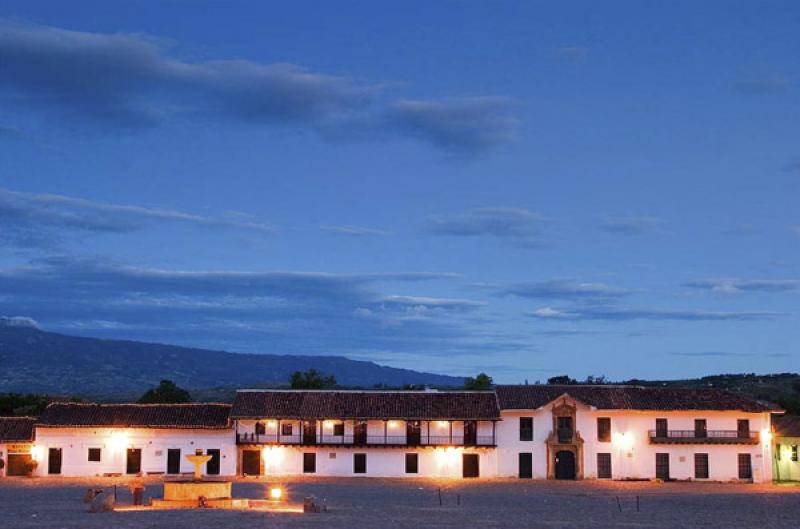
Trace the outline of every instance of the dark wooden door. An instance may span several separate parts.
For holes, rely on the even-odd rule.
[[[316,473],[316,453],[310,452],[312,453],[303,453],[303,473]]]
[[[738,454],[738,475],[739,479],[748,480],[752,479],[752,473],[751,454],[747,453]]]
[[[181,454],[181,449],[168,449],[167,454],[167,474],[180,474]]]
[[[353,460],[353,472],[357,474],[365,474],[367,471],[367,453],[355,453]]]
[[[406,441],[409,446],[417,446],[421,444],[421,425],[420,421],[407,421],[406,426]]]
[[[707,438],[707,423],[705,419],[695,419],[695,430],[694,432],[695,438]]]
[[[405,456],[405,472],[408,474],[417,474],[419,469],[419,464],[418,466],[419,459],[417,453],[406,453]]]
[[[741,439],[746,439],[750,437],[750,425],[748,419],[738,419],[737,422],[737,437]]]
[[[576,477],[576,466],[575,455],[572,451],[564,450],[556,453],[555,458],[555,478],[562,480],[574,480]]]
[[[303,424],[303,445],[313,445],[317,444],[317,421],[304,421]]]
[[[213,457],[207,462],[206,467],[206,475],[220,475],[221,457],[220,449],[207,449],[206,454]]]
[[[669,480],[670,478],[670,468],[669,453],[656,453],[656,479]]]
[[[141,472],[141,449],[133,448],[127,449],[126,464],[126,474],[137,474]]]
[[[519,453],[518,470],[518,477],[522,479],[532,479],[532,466],[533,462],[532,457],[532,453]]]
[[[242,450],[242,474],[247,475],[256,476],[261,475],[261,450]]]
[[[8,454],[8,464],[6,474],[8,476],[23,476],[27,474],[27,465],[32,459],[31,454]]]
[[[62,448],[50,448],[48,451],[48,474],[56,475],[61,474],[62,466]]]
[[[666,418],[656,418],[656,437],[661,438],[668,438],[668,423]]]
[[[479,454],[462,454],[462,477],[467,478],[476,478],[480,476],[479,467]]]
[[[367,445],[367,423],[362,421],[358,422],[354,425],[354,445]]]
[[[473,446],[477,445],[477,421],[469,420],[464,422],[464,445],[469,446]]]
[[[597,453],[597,477],[600,479],[608,479],[612,478],[612,462],[610,453]]]

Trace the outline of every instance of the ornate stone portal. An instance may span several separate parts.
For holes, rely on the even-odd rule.
[[[571,452],[574,458],[574,479],[583,479],[584,472],[583,465],[584,451],[583,447],[584,441],[577,431],[576,424],[576,406],[568,401],[566,397],[562,397],[561,401],[554,404],[552,408],[553,429],[546,440],[547,452],[547,479],[556,479],[556,460],[558,452]],[[570,422],[569,429],[559,425],[560,422]]]

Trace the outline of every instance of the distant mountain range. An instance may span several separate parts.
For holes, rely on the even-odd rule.
[[[108,399],[137,397],[163,379],[171,379],[180,386],[191,390],[195,398],[229,398],[233,388],[286,385],[291,372],[314,368],[321,372],[334,375],[339,385],[371,388],[378,384],[393,387],[401,387],[406,384],[446,387],[463,387],[463,378],[388,367],[365,361],[358,361],[339,356],[304,356],[257,354],[243,354],[132,341],[110,340],[72,336],[43,331],[25,322],[0,319],[0,392],[42,393],[56,395],[70,395]]]

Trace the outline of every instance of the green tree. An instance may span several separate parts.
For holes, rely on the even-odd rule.
[[[323,389],[335,387],[337,384],[335,377],[332,375],[325,375],[313,368],[304,372],[296,371],[290,376],[289,381],[292,389]]]
[[[551,385],[572,385],[577,384],[576,380],[571,378],[567,375],[562,375],[558,376],[548,378],[547,383]]]
[[[166,403],[187,403],[192,401],[190,393],[186,390],[177,386],[172,380],[161,380],[159,386],[151,389],[144,393],[138,402],[143,404]]]
[[[491,377],[485,373],[481,372],[475,377],[468,377],[465,379],[464,388],[468,390],[490,390],[493,385],[493,381]]]

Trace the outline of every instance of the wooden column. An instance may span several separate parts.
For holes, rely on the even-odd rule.
[[[452,436],[453,432],[453,422],[451,419],[449,422],[449,444],[451,445],[453,444],[453,440]]]
[[[384,446],[387,445],[387,434],[388,424],[388,420],[384,419]]]

